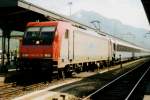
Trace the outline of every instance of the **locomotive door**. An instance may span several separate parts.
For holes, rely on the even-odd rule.
[[[109,39],[108,47],[109,49],[108,50],[108,54],[109,60],[112,60],[112,55],[113,51],[111,50],[113,50],[112,45],[112,41],[113,40]]]
[[[73,41],[73,30],[68,30],[68,60],[72,61],[73,59],[73,46],[74,48]]]

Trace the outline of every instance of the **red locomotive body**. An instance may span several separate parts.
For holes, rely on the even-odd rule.
[[[20,48],[19,53],[20,55],[19,60],[20,64],[19,65],[20,69],[35,68],[33,69],[43,68],[44,65],[47,70],[47,66],[51,67],[53,65],[58,65],[58,64],[60,57],[60,52],[62,35],[64,34],[67,28],[71,29],[71,25],[68,23],[60,21],[51,21],[47,22],[30,22],[27,24],[27,28],[22,41],[20,44]],[[42,66],[42,67],[40,66],[41,64]]]

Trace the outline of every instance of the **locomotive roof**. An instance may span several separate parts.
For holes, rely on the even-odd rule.
[[[30,22],[26,25],[29,26],[45,26],[56,25],[59,24],[57,23],[61,21],[45,21],[47,22]]]

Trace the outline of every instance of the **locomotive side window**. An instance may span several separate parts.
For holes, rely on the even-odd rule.
[[[68,39],[69,35],[69,30],[67,29],[65,33],[65,39]]]

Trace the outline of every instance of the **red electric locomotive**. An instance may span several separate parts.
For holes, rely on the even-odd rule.
[[[112,47],[110,46],[111,40],[104,36],[97,35],[97,33],[93,31],[92,32],[92,33],[87,30],[86,29],[73,26],[71,23],[62,21],[49,21],[47,22],[30,22],[27,24],[27,28],[21,43],[20,44],[20,50],[19,65],[19,69],[27,69],[42,70],[44,70],[42,69],[54,71],[52,70],[55,69],[62,71],[68,71],[66,72],[72,71],[72,67],[74,69],[82,69],[78,67],[84,65],[86,66],[90,64],[95,64],[95,62],[103,61],[107,61],[109,57],[111,60],[112,51]],[[103,45],[99,44],[102,43]]]
[[[60,58],[60,51],[62,39],[63,33],[64,35],[68,28],[71,32],[71,24],[65,22],[59,21],[51,21],[49,22],[30,22],[27,24],[27,28],[25,32],[24,36],[20,45],[20,52],[19,63],[20,61],[19,68],[22,69],[36,69],[34,70],[41,69],[48,69],[52,70],[52,67],[57,66],[62,67],[64,66],[59,63],[61,59]],[[67,35],[69,34],[67,33],[66,33]]]
[[[72,25],[71,23],[63,21],[49,21],[47,22],[29,22],[23,38],[20,44],[20,48],[19,65],[19,69],[26,70],[24,69],[43,70],[50,71],[50,73],[55,72],[61,72],[64,76],[63,72],[68,73],[70,73],[76,70],[80,71],[84,69],[94,69],[95,67],[106,66],[108,62],[112,62],[113,63],[117,62],[120,57],[123,57],[120,59],[125,60],[132,59],[136,57],[140,57],[143,52],[145,55],[145,51],[142,49],[128,42],[105,35],[101,35],[96,32],[92,30],[77,26],[78,25]],[[147,55],[150,53],[148,52],[146,54]],[[105,34],[103,33],[101,32],[101,34]],[[93,65],[91,66],[88,65]]]

